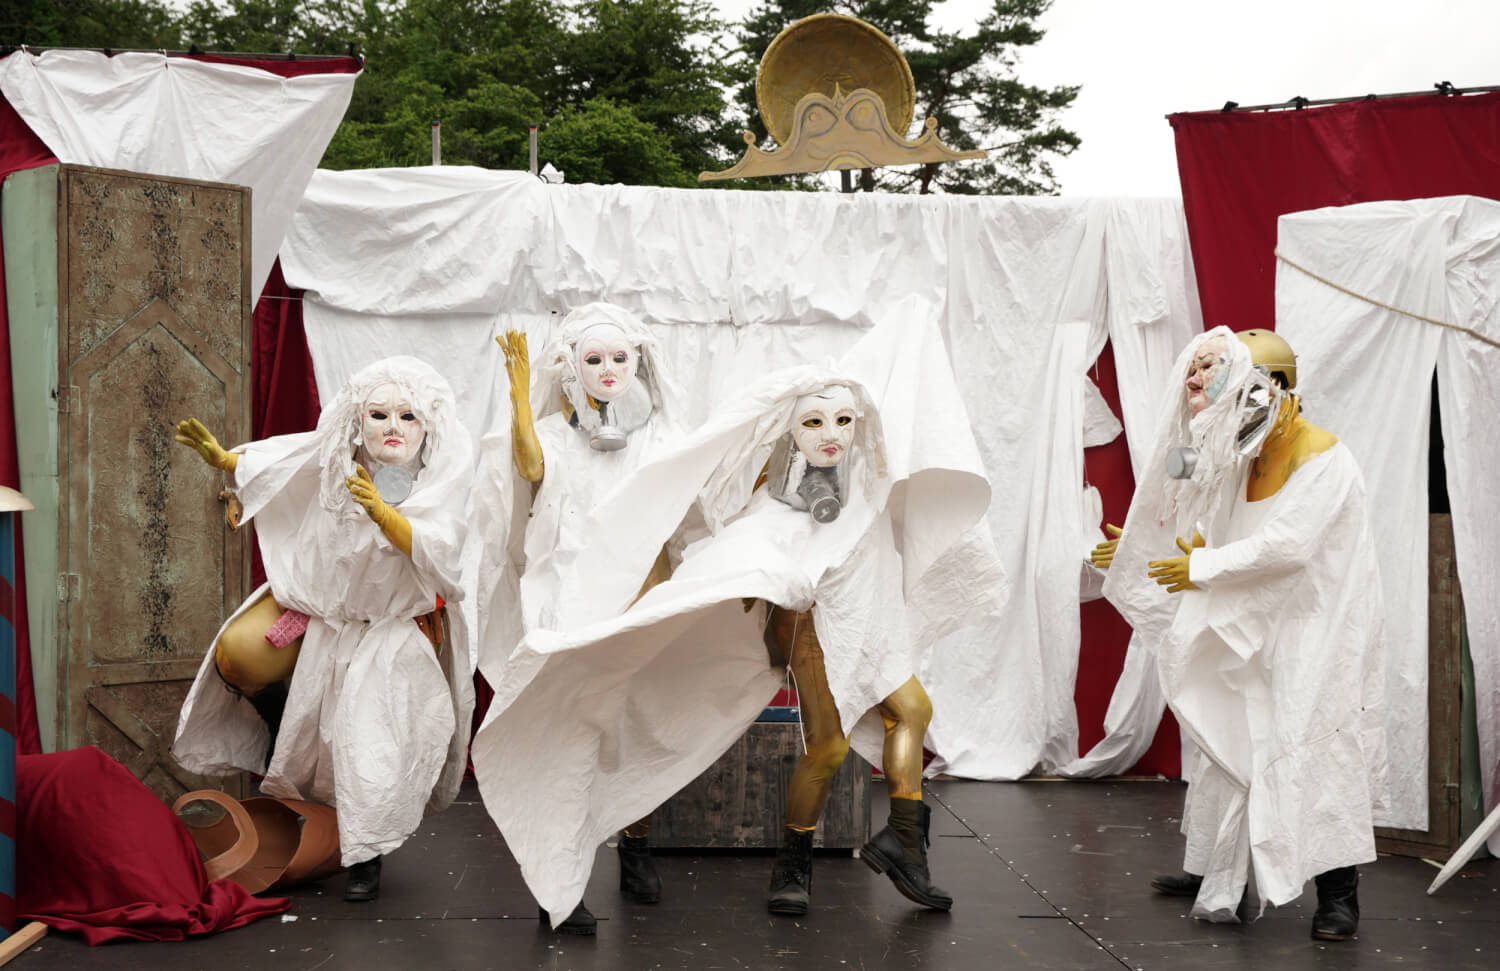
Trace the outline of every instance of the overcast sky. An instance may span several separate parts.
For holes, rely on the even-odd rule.
[[[1244,105],[1280,102],[1298,95],[1315,99],[1422,90],[1444,80],[1461,87],[1500,85],[1500,0],[1263,0],[1229,3],[1218,0],[1056,0],[1041,22],[1048,35],[1020,62],[1020,80],[1034,85],[1079,84],[1083,89],[1062,122],[1081,136],[1083,147],[1055,167],[1067,196],[1133,195],[1138,196],[1180,195],[1168,112],[1218,109],[1229,99]],[[990,5],[986,0],[948,0],[937,8],[939,25],[963,31]],[[727,16],[737,18],[751,6],[751,0],[715,0]]]

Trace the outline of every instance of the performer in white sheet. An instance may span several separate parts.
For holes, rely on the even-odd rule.
[[[672,437],[680,435],[678,392],[664,374],[658,342],[640,319],[623,307],[595,302],[568,313],[557,336],[540,355],[537,382],[532,386],[526,336],[512,331],[500,339],[511,384],[512,435],[488,435],[482,443],[476,506],[483,545],[479,586],[486,593],[480,619],[481,664],[497,689],[517,675],[495,673],[526,631],[568,629],[624,611],[635,597],[671,573],[666,544],[672,530],[654,540],[650,558],[632,567],[621,561],[607,562],[600,575],[582,576],[572,566],[582,550],[607,536],[594,514],[600,500],[633,470],[650,461]],[[625,827],[618,845],[621,891],[639,903],[658,903],[662,886],[649,852],[649,808]],[[535,490],[524,529],[517,529],[511,503],[513,468]],[[582,903],[552,927],[560,933],[593,934],[595,919]],[[522,556],[508,547],[510,536],[524,536]]]
[[[327,803],[337,808],[342,861],[350,870],[344,898],[370,901],[378,895],[381,857],[400,846],[416,829],[425,811],[439,811],[451,803],[462,781],[473,703],[472,671],[460,614],[442,607],[461,601],[460,554],[466,534],[473,449],[447,382],[430,366],[412,357],[391,357],[360,370],[321,413],[316,430],[253,442],[226,452],[196,418],[180,423],[176,437],[229,476],[246,520],[253,517],[268,580],[228,620],[212,644],[182,709],[172,755],[189,771],[218,775],[242,770],[263,773],[262,791],[275,796]]]
[[[498,694],[472,746],[481,793],[539,902],[556,918],[568,916],[582,895],[598,846],[619,826],[656,806],[702,772],[741,735],[783,684],[783,673],[768,662],[766,637],[771,603],[786,621],[812,609],[821,647],[823,684],[803,689],[818,701],[819,730],[841,756],[850,729],[861,752],[878,759],[887,739],[879,707],[902,719],[895,744],[912,755],[903,764],[903,795],[920,795],[921,700],[913,676],[934,641],[991,606],[1003,579],[979,529],[990,493],[942,342],[932,327],[907,319],[876,329],[851,351],[838,371],[810,366],[780,371],[739,389],[696,431],[615,485],[589,512],[593,539],[569,562],[582,594],[591,582],[607,606],[634,595],[618,578],[642,575],[667,535],[700,515],[707,533],[689,546],[674,574],[621,613],[602,612],[579,628],[531,630],[505,663],[489,671]],[[795,426],[816,454],[847,448],[847,458],[811,477],[834,489],[840,513],[825,523],[773,496],[770,486],[755,492],[757,474],[775,453],[783,497],[809,477],[789,434]],[[793,423],[820,411],[834,427],[854,430],[854,443],[823,442],[813,428]],[[816,672],[814,657],[793,646],[793,668]],[[877,843],[892,861],[907,856],[898,838]],[[806,809],[815,821],[822,795],[809,789]],[[830,496],[811,495],[811,505],[821,517]],[[888,422],[884,437],[874,396],[877,388]]]
[[[1220,326],[1195,339],[1178,360],[1182,391],[1167,398],[1152,459],[1139,483],[1120,540],[1096,550],[1095,561],[1109,568],[1103,592],[1132,624],[1158,644],[1159,672],[1168,703],[1198,750],[1184,811],[1185,873],[1152,881],[1163,893],[1195,895],[1194,916],[1225,922],[1294,900],[1313,876],[1319,896],[1311,936],[1336,941],[1354,936],[1359,918],[1356,865],[1375,859],[1372,814],[1386,799],[1382,691],[1384,654],[1378,554],[1367,518],[1363,479],[1349,449],[1301,415],[1295,359],[1285,341],[1268,331],[1231,332]]]

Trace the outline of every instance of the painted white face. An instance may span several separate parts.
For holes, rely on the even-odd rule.
[[[406,465],[418,456],[425,437],[424,423],[416,417],[408,397],[394,384],[389,383],[373,389],[362,409],[362,431],[365,450],[374,460],[386,465]]]
[[[621,329],[613,324],[599,324],[588,328],[577,344],[576,368],[581,382],[588,393],[597,401],[613,401],[627,390],[635,378],[639,355],[638,350]]]
[[[1226,338],[1216,337],[1201,345],[1190,362],[1184,382],[1188,397],[1187,401],[1191,414],[1196,416],[1216,400],[1227,382],[1230,370]]]
[[[810,465],[818,467],[833,467],[843,460],[853,442],[857,414],[854,396],[847,387],[830,387],[819,393],[805,395],[797,399],[794,409],[793,437],[799,450]]]

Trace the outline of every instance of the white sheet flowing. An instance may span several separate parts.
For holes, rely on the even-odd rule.
[[[687,397],[686,426],[698,425],[734,390],[779,367],[837,361],[869,329],[902,304],[937,320],[996,497],[985,524],[1015,583],[1004,590],[996,617],[949,636],[942,666],[922,672],[934,702],[933,736],[944,772],[976,778],[1012,778],[1065,765],[1078,755],[1072,688],[1077,667],[1079,550],[1086,544],[1081,501],[1082,380],[1106,333],[1127,335],[1134,355],[1119,365],[1122,396],[1157,394],[1144,369],[1163,367],[1198,322],[1180,203],[1175,200],[1067,200],[768,193],[577,185],[547,186],[525,174],[446,167],[316,174],[281,253],[289,285],[306,288],[305,319],[318,378],[348,373],[401,333],[425,336],[408,346],[453,378],[474,434],[509,435],[507,385],[495,336],[511,326],[526,332],[533,349],[546,344],[562,314],[586,301],[605,300],[628,307],[648,321]],[[1158,715],[1147,708],[1119,730],[1148,741]],[[1133,441],[1132,406],[1122,416]]]
[[[1500,466],[1500,350],[1471,337],[1403,314],[1401,310],[1470,328],[1492,339],[1500,339],[1500,202],[1472,197],[1452,197],[1321,209],[1281,217],[1277,249],[1285,258],[1367,299],[1359,299],[1282,262],[1277,273],[1277,327],[1299,355],[1299,376],[1309,411],[1347,444],[1364,472],[1382,551],[1379,562],[1387,616],[1387,727],[1390,749],[1392,805],[1381,824],[1420,830],[1427,827],[1428,464],[1431,383],[1436,373],[1459,575],[1474,673],[1485,810],[1500,802],[1500,550],[1489,524],[1500,519],[1500,495],[1491,485]],[[1500,838],[1491,838],[1490,850],[1500,854]]]
[[[293,213],[350,101],[357,74],[309,74],[286,79],[252,67],[129,51],[110,56],[88,50],[49,50],[36,55],[20,51],[0,60],[0,92],[60,161],[158,175],[246,185],[252,187],[252,295],[260,294]]]
[[[533,627],[511,655],[497,659],[486,636],[485,673],[497,686],[496,698],[473,743],[474,766],[486,804],[516,856],[533,895],[560,922],[580,901],[597,848],[606,836],[649,812],[708,766],[739,737],[782,683],[782,673],[770,667],[761,635],[765,609],[743,601],[758,598],[796,610],[812,609],[826,661],[828,679],[846,732],[912,675],[943,633],[988,610],[1005,581],[987,544],[963,542],[990,499],[944,350],[919,320],[895,317],[873,331],[833,370],[808,366],[777,372],[752,387],[679,444],[626,475],[590,508],[585,526],[595,540],[568,561],[560,588],[587,594],[596,578],[624,571],[624,589],[637,585],[650,560],[628,552],[653,549],[696,500],[708,525],[729,524],[689,547],[677,572],[623,613],[560,630]],[[833,383],[847,384],[862,404],[844,511],[826,525],[758,491],[735,519],[772,445],[788,431],[796,399]],[[869,725],[854,741],[868,757],[879,760],[881,732]],[[934,424],[931,413],[956,419]]]

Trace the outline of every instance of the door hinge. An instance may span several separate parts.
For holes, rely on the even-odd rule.
[[[63,415],[75,415],[81,413],[81,394],[78,386],[69,385],[58,388],[58,414]]]
[[[79,596],[81,584],[81,575],[74,573],[60,573],[57,578],[57,599],[61,602],[76,600]]]

